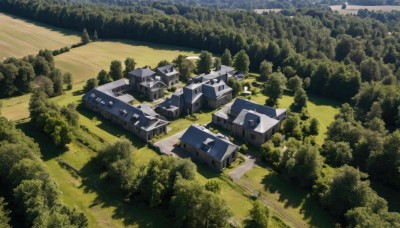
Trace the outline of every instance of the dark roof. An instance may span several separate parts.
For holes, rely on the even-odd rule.
[[[244,109],[248,110],[252,110],[265,115],[271,118],[275,118],[279,116],[281,114],[287,110],[283,109],[276,109],[266,106],[258,104],[252,101],[240,98],[237,98],[234,102],[231,107],[231,114],[235,116],[239,115],[242,110]]]
[[[218,135],[213,133],[207,129],[196,124],[192,124],[185,132],[180,139],[184,143],[202,151],[214,159],[221,162],[225,157],[229,156],[239,148],[238,146],[232,143],[225,139],[224,139],[222,135]]]
[[[95,88],[90,91],[83,96],[83,100],[91,103],[95,105],[99,108],[106,112],[110,115],[112,115],[126,122],[135,126],[139,127],[144,130],[149,131],[155,128],[163,125],[167,125],[169,122],[157,118],[153,116],[147,114],[142,110],[120,100],[115,97],[109,95]]]
[[[178,72],[172,64],[169,64],[171,65],[167,65],[162,67],[157,68],[157,71],[168,76],[170,75],[174,75],[178,73]]]
[[[155,74],[155,72],[147,68],[136,68],[136,69],[130,72],[129,73],[130,76],[143,77],[151,76]]]
[[[218,67],[217,72],[222,75],[233,72],[235,69],[232,67],[224,65],[222,65]]]
[[[177,92],[175,92],[171,97],[167,98],[162,102],[155,107],[173,111],[177,109],[180,109],[184,107],[184,99],[183,92],[181,91]]]
[[[242,126],[246,129],[250,129],[256,132],[263,133],[267,132],[267,131],[276,126],[279,122],[278,120],[271,118],[263,114],[258,113],[254,111],[250,110],[243,109],[234,121],[234,123]]]
[[[210,99],[214,99],[214,100],[227,93],[233,90],[222,80],[216,81],[217,80],[212,80],[203,84],[203,88],[202,89],[204,96],[205,96]]]

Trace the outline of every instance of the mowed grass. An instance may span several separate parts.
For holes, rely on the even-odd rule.
[[[98,72],[103,69],[109,71],[111,61],[116,60],[123,62],[128,57],[134,58],[137,63],[137,67],[149,66],[154,67],[162,60],[166,60],[171,61],[180,54],[190,56],[198,54],[198,51],[178,47],[154,44],[124,40],[110,40],[104,41],[93,42],[87,45],[73,49],[69,52],[55,57],[56,66],[62,70],[71,72],[74,78],[74,82],[78,84],[84,82],[90,78],[97,77]]]
[[[262,167],[256,164],[253,169],[248,172],[239,180],[244,184],[259,192],[264,197],[269,201],[273,202],[274,206],[283,209],[294,218],[298,220],[303,220],[307,222],[307,226],[318,227],[334,227],[334,223],[332,217],[330,217],[328,213],[324,211],[317,201],[316,202],[307,190],[303,190],[291,183],[286,182],[280,175],[273,171]]]
[[[35,54],[42,49],[59,49],[65,46],[71,46],[72,44],[80,42],[80,36],[71,31],[49,26],[16,17],[1,13],[0,14],[0,60],[9,57],[22,57],[31,54]]]

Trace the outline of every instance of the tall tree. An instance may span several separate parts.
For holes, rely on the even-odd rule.
[[[137,63],[136,62],[134,58],[129,58],[128,56],[124,62],[125,66],[124,75],[127,79],[128,77],[129,72],[133,71],[135,68]]]
[[[270,226],[270,212],[268,208],[259,201],[257,200],[255,201],[254,201],[252,209],[250,211],[250,216],[252,220],[254,226],[257,227],[261,228],[265,228]]]
[[[122,65],[120,61],[116,60],[115,60],[111,62],[110,69],[109,73],[110,75],[114,82],[115,81],[123,78],[123,76]]]
[[[221,63],[222,65],[231,66],[233,65],[233,62],[231,53],[229,49],[225,49],[225,50],[221,58]]]
[[[245,50],[241,50],[240,52],[235,55],[234,60],[234,66],[236,69],[236,70],[244,73],[248,73],[250,64],[249,56],[247,54]]]
[[[82,44],[86,44],[90,43],[90,37],[86,29],[87,28],[84,28],[81,36],[81,42]]]
[[[260,70],[260,81],[267,81],[267,80],[269,76],[269,75],[273,73],[273,65],[272,63],[265,60],[262,63],[261,61]]]
[[[213,58],[211,53],[206,51],[202,51],[199,57],[200,58],[197,62],[197,73],[202,74],[202,73],[206,73],[206,74],[211,72],[211,70],[213,63]]]
[[[268,79],[264,86],[264,94],[268,96],[269,98],[267,102],[268,105],[272,105],[273,106],[277,105],[278,101],[278,99],[282,97],[286,84],[286,78],[283,74],[279,72],[274,72],[276,73],[271,74]]]
[[[93,41],[97,41],[98,40],[98,36],[97,31],[96,29],[93,34]]]

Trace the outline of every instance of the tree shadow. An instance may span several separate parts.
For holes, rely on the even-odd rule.
[[[128,131],[123,129],[121,126],[113,124],[111,121],[105,118],[100,115],[85,108],[82,103],[77,106],[77,111],[82,115],[89,119],[97,118],[100,122],[101,123],[96,125],[96,126],[105,131],[117,137],[124,137],[131,141],[133,145],[137,148],[140,148],[146,145],[146,142],[137,137],[132,133]]]
[[[80,175],[82,179],[82,183],[79,188],[83,189],[85,193],[96,193],[96,197],[91,204],[90,207],[98,206],[104,208],[114,207],[112,219],[122,220],[125,226],[152,227],[161,227],[165,226],[170,227],[172,224],[172,220],[168,216],[168,211],[160,208],[151,208],[143,202],[128,202],[128,201],[119,190],[118,184],[108,178],[104,177],[103,171],[98,164],[95,159],[93,159],[84,165],[80,171]]]
[[[52,141],[50,137],[34,126],[31,122],[27,121],[28,122],[21,122],[16,125],[17,128],[21,130],[29,137],[33,138],[35,142],[39,145],[43,160],[46,161],[50,160],[59,156],[68,151],[68,145],[63,147],[57,147]]]
[[[339,108],[342,104],[341,102],[326,98],[320,97],[313,95],[309,95],[308,97],[310,102],[316,105],[317,106],[330,106],[335,108]]]
[[[278,201],[284,203],[284,207],[286,208],[290,207],[295,208],[299,208],[301,213],[308,222],[312,227],[334,227],[334,220],[311,195],[310,193],[296,185],[288,181],[283,180],[283,178],[279,173],[272,172],[263,178],[262,183],[266,191],[271,193],[275,193],[279,195]]]

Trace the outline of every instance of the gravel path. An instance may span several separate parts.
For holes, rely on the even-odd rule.
[[[234,180],[238,180],[247,172],[252,169],[256,161],[256,159],[254,156],[250,155],[245,155],[244,158],[245,158],[245,162],[232,170],[229,174],[230,177]]]

